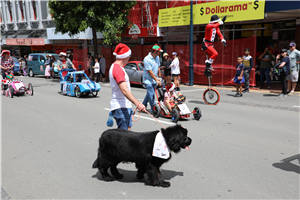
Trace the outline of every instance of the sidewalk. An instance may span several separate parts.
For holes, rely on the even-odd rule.
[[[253,93],[265,93],[280,94],[282,90],[282,87],[280,81],[272,81],[271,84],[271,89],[268,89],[266,83],[262,89],[259,89],[259,80],[254,88],[250,86],[250,92]],[[235,90],[235,86],[227,86],[213,85],[212,88],[227,90]],[[300,96],[300,83],[298,83],[296,87],[295,96]],[[202,85],[194,84],[193,88],[194,87],[199,88],[208,88],[208,85]],[[191,87],[187,84],[189,83],[183,83],[179,86],[187,87]]]

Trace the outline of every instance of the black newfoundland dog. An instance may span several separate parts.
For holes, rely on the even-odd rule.
[[[101,174],[104,181],[112,181],[123,178],[123,176],[117,169],[117,165],[121,162],[135,162],[137,170],[137,178],[142,179],[145,173],[149,184],[155,186],[170,187],[170,183],[162,180],[161,176],[160,167],[166,162],[171,159],[171,152],[179,153],[181,149],[189,149],[188,147],[191,143],[192,139],[187,136],[188,130],[179,125],[173,126],[165,129],[161,129],[161,132],[157,131],[147,132],[135,132],[119,129],[111,129],[104,131],[99,140],[98,156],[92,167],[97,168]],[[157,153],[159,148],[154,147],[154,143],[164,147],[169,153],[162,152]],[[108,174],[107,169],[109,168],[113,177]],[[160,154],[164,158],[157,157]],[[159,140],[164,142],[156,142]]]

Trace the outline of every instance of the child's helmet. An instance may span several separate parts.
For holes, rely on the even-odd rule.
[[[13,79],[13,75],[12,74],[8,74],[7,76],[6,74],[6,78],[10,79],[11,81]]]

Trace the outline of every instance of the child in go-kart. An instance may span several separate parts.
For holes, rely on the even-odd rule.
[[[175,103],[175,102],[178,97],[174,91],[175,87],[175,85],[172,81],[172,83],[170,83],[166,85],[165,86],[165,87],[167,91],[166,93],[165,91],[164,98],[164,103],[167,107],[170,112],[171,112],[173,107],[174,107]]]

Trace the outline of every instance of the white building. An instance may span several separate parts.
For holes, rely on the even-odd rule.
[[[1,26],[1,31],[2,39],[15,38],[46,38],[47,28],[56,27],[53,21],[51,18],[50,11],[48,8],[48,1],[34,0],[24,0],[20,1],[16,0],[1,0],[0,2],[1,14],[0,18]]]

